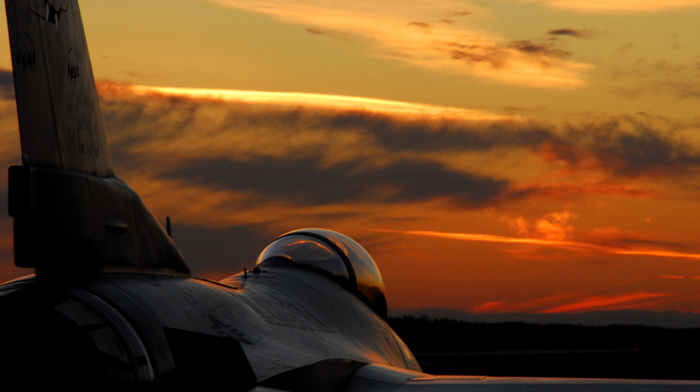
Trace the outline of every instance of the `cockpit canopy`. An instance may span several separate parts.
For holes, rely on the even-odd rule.
[[[256,267],[266,268],[277,266],[291,266],[295,265],[309,267],[328,274],[359,297],[383,318],[387,318],[387,308],[384,283],[378,268],[368,252],[354,240],[342,234],[333,231],[322,229],[302,229],[287,233],[279,237],[264,249],[256,261]]]

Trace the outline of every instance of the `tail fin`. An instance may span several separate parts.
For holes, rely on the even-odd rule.
[[[69,170],[87,174],[105,176],[113,174],[112,161],[106,138],[84,32],[77,1],[65,0],[6,0],[7,15],[12,55],[23,164]]]
[[[10,167],[9,202],[10,215],[14,217],[15,265],[36,268],[38,275],[82,276],[96,272],[145,272],[189,276],[189,271],[179,251],[162,227],[143,204],[137,194],[113,174],[112,159],[108,147],[77,0],[5,0],[12,53],[14,79],[21,140],[23,166]]]

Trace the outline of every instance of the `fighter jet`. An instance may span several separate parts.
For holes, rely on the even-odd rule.
[[[29,383],[45,382],[102,386],[127,383],[150,386],[210,385],[235,391],[381,391],[700,391],[700,382],[431,376],[423,373],[412,352],[386,323],[387,311],[384,282],[374,260],[355,240],[327,229],[301,229],[281,235],[262,251],[253,268],[219,281],[193,278],[177,246],[131,188],[114,174],[77,0],[6,0],[23,165],[9,167],[9,213],[14,219],[15,265],[34,269],[34,274],[0,285],[0,378],[7,384],[14,380]]]

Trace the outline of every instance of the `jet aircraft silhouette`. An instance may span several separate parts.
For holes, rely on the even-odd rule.
[[[0,346],[3,363],[0,372],[2,381],[86,383],[130,382],[159,385],[210,384],[236,391],[491,391],[700,391],[700,382],[431,376],[423,373],[410,350],[386,323],[387,309],[383,279],[371,256],[355,241],[337,232],[321,229],[301,229],[282,235],[263,250],[252,269],[217,282],[193,278],[176,245],[133,190],[114,174],[77,0],[6,0],[6,5],[22,152],[22,165],[9,168],[9,213],[14,219],[15,265],[34,269],[35,274],[0,285]]]

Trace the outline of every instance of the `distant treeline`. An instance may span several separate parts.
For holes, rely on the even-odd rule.
[[[554,324],[541,325],[518,322],[490,323],[476,323],[446,319],[407,316],[389,318],[389,324],[415,353],[480,352],[490,351],[571,350],[641,350],[692,351],[700,353],[700,329],[670,329],[642,326],[589,326]]]
[[[700,379],[700,329],[671,329],[643,326],[590,326],[555,324],[531,324],[519,322],[489,323],[478,323],[407,315],[400,317],[390,317],[388,322],[414,353],[426,372],[437,374],[478,374],[498,376],[591,377],[690,379]]]

